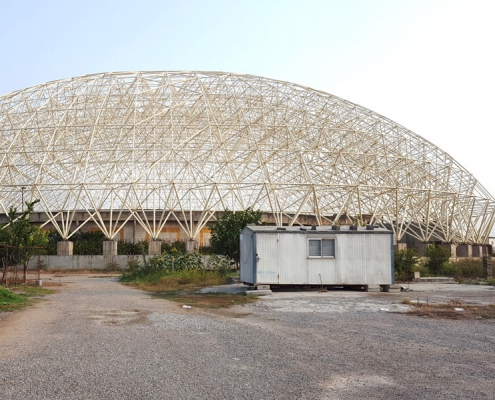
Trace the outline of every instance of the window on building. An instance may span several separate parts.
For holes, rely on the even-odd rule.
[[[308,239],[308,257],[335,257],[335,239]]]

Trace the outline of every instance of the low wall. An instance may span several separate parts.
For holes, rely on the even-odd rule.
[[[69,256],[47,255],[43,255],[39,257],[44,269],[48,270],[53,269],[122,269],[128,269],[128,261],[137,261],[142,263],[143,259],[143,255],[119,255],[109,256],[99,255],[89,256],[77,255]],[[37,269],[38,261],[38,256],[32,256],[28,265],[28,269],[32,270]],[[202,259],[204,267],[207,268],[210,257],[209,255],[202,255]],[[154,256],[146,255],[146,259],[152,258]]]
[[[128,262],[132,260],[142,261],[144,256],[138,255],[130,256],[126,255],[106,256],[101,255],[89,256],[81,256],[77,255],[71,256],[43,255],[39,257],[45,269],[49,270],[52,269],[104,269],[108,268],[117,269],[115,268],[127,269]],[[34,257],[32,257],[28,265],[28,269],[37,269],[38,256]],[[146,256],[146,258],[150,258],[150,256]]]

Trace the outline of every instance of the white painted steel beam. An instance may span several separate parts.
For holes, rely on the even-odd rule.
[[[344,216],[391,227],[398,241],[407,233],[422,241],[437,240],[456,243],[484,243],[495,222],[495,200],[477,180],[449,155],[433,144],[394,122],[369,110],[329,94],[294,84],[255,76],[218,72],[122,72],[95,74],[50,82],[0,96],[0,208],[5,214],[11,206],[21,209],[21,200],[40,198],[36,211],[44,211],[48,220],[65,240],[91,220],[112,240],[132,217],[155,240],[168,221],[176,220],[190,238],[195,238],[218,211],[256,208],[272,215],[277,224],[299,225],[309,214],[319,225],[330,224]],[[76,211],[86,211],[87,219],[74,223]]]

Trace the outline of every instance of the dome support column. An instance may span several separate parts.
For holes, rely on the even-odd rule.
[[[457,256],[458,257],[472,257],[472,245],[468,244],[462,244],[458,245],[456,250]]]
[[[73,254],[73,242],[68,240],[65,240],[57,242],[57,255],[60,256],[72,256]]]
[[[149,241],[148,254],[151,255],[157,255],[161,254],[161,247],[162,241],[156,240],[151,240]]]
[[[106,256],[113,256],[118,254],[118,250],[117,252],[118,247],[118,243],[117,241],[109,240],[105,240],[107,241],[103,241],[103,255]]]
[[[190,239],[186,241],[186,252],[191,253],[192,253],[196,250],[199,249],[199,245],[198,241],[193,239]]]

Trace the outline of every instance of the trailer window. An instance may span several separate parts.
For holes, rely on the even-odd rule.
[[[335,257],[335,239],[308,239],[308,257]]]

